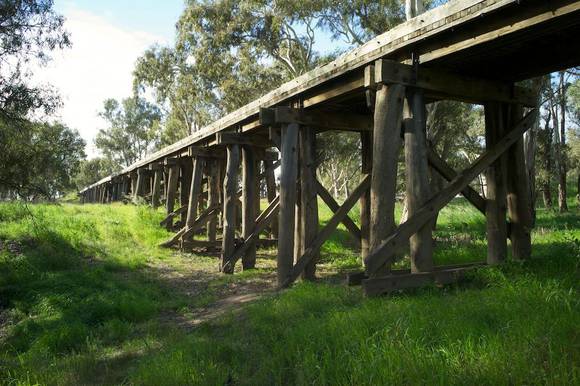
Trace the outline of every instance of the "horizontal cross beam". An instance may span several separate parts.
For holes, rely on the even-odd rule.
[[[327,130],[344,130],[367,131],[373,129],[373,117],[370,115],[366,115],[336,111],[306,110],[283,106],[271,108],[264,108],[260,109],[260,122],[262,125],[277,126],[283,124],[297,123],[309,127]]]
[[[375,70],[374,81],[378,84],[389,84],[396,83],[424,89],[428,97],[448,98],[473,103],[482,103],[488,101],[494,101],[521,104],[527,107],[535,107],[537,103],[536,95],[532,90],[509,83],[460,75],[436,69],[419,66],[416,72],[413,66],[386,59],[380,59],[375,62]]]

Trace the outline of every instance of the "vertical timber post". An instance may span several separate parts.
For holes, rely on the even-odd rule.
[[[190,204],[190,190],[192,186],[192,168],[196,161],[189,157],[184,157],[179,159],[179,164],[181,176],[180,177],[179,191],[180,195],[180,208]],[[187,211],[182,211],[181,216],[181,224],[185,225],[189,216],[189,210]],[[193,213],[194,219],[196,218],[196,213]],[[197,210],[197,200],[196,202],[195,210]]]
[[[269,204],[275,199],[277,195],[275,177],[273,165],[272,161],[264,160],[263,163],[265,175],[266,189],[267,197]],[[278,220],[277,215],[272,220],[270,229],[271,237],[278,238]]]
[[[302,126],[299,131],[300,173],[300,198],[301,202],[300,207],[300,235],[302,239],[300,245],[300,256],[303,255],[312,242],[317,237],[319,224],[316,181],[316,133],[314,129]],[[302,277],[307,280],[315,280],[316,265],[319,256],[314,256],[304,270]]]
[[[179,174],[179,166],[175,164],[169,165],[169,173],[167,190],[166,197],[166,206],[167,214],[171,214],[174,210],[175,200],[175,194],[177,189]],[[167,229],[170,230],[173,228],[173,220],[167,222]]]
[[[219,204],[219,196],[220,198],[219,187],[220,182],[219,175],[220,161],[216,160],[211,160],[207,162],[209,171],[208,176],[208,207],[212,207]],[[212,249],[217,237],[217,228],[218,216],[213,216],[208,220],[207,229],[207,236],[210,243],[210,249]]]
[[[225,273],[233,273],[234,269],[233,264],[229,260],[234,251],[235,245],[235,234],[237,221],[237,204],[238,178],[240,159],[240,146],[236,144],[227,145],[227,150],[226,169],[224,181],[223,216],[223,232],[221,258],[221,270]]]
[[[528,176],[526,172],[523,138],[523,135],[515,144],[511,146],[507,152],[507,203],[508,213],[511,229],[510,235],[512,250],[512,258],[516,260],[525,260],[531,258],[531,239],[532,217],[529,191],[530,191]],[[507,127],[511,128],[520,120],[523,118],[523,109],[521,105],[512,104],[508,106],[509,114],[507,114]]]
[[[160,204],[161,187],[162,171],[159,165],[155,165],[154,170],[153,184],[152,191],[152,204],[153,208],[157,208]]]
[[[420,89],[408,88],[404,108],[404,147],[406,170],[406,191],[409,219],[430,198],[429,179],[429,172],[427,158],[426,127],[426,115],[423,91]],[[433,258],[432,229],[431,222],[427,222],[418,232],[410,237],[410,256],[412,272],[428,272],[433,270]]]
[[[403,85],[397,84],[388,85],[384,84],[377,86],[375,101],[373,143],[373,156],[370,198],[370,249],[371,253],[395,227],[394,214],[396,194],[396,189],[398,162],[401,142],[401,127],[403,103],[405,89]],[[390,266],[385,265],[372,274],[377,277],[386,274],[390,271]]]
[[[186,215],[185,227],[188,229],[194,225],[196,219],[198,206],[198,202],[201,190],[203,169],[203,160],[198,157],[194,157],[189,161],[192,162],[192,166],[185,169],[191,172],[190,177],[186,180],[190,181],[190,188],[186,190],[189,192],[188,202],[188,208]],[[189,239],[193,238],[192,234]]]
[[[486,218],[488,249],[487,252],[487,263],[491,265],[501,263],[506,259],[507,253],[506,197],[506,157],[504,153],[488,169],[486,173],[487,190],[486,199]],[[505,112],[500,102],[487,102],[485,105],[485,130],[486,148],[489,148],[499,142],[504,135],[505,117]]]
[[[370,202],[370,190],[365,191],[360,198],[360,212],[361,234],[361,254],[362,262],[368,256],[369,250]],[[372,161],[372,132],[360,132],[361,138],[361,171],[363,175],[371,173]]]
[[[283,285],[290,273],[293,267],[294,245],[295,219],[296,191],[297,167],[297,146],[299,126],[295,123],[281,125],[281,164],[280,187],[280,206],[279,211],[277,273],[279,285]]]
[[[242,145],[242,166],[243,170],[242,179],[242,236],[245,240],[251,234],[255,225],[256,213],[256,206],[260,204],[256,200],[256,184],[257,178],[255,153],[250,145]],[[256,243],[252,242],[248,247],[246,252],[242,258],[242,265],[244,270],[255,268],[256,256]]]

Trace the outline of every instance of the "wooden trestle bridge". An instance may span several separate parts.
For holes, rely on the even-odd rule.
[[[221,248],[220,269],[230,274],[239,259],[246,270],[255,266],[257,244],[278,242],[277,269],[279,286],[287,286],[300,277],[314,279],[320,247],[341,222],[360,243],[365,270],[350,280],[362,282],[366,294],[373,295],[432,282],[447,283],[459,278],[468,266],[434,267],[430,220],[460,192],[487,217],[487,264],[496,264],[506,259],[509,237],[514,259],[529,259],[531,252],[531,222],[530,201],[523,146],[523,135],[535,122],[537,98],[532,91],[514,84],[519,81],[580,64],[580,0],[462,0],[450,2],[398,26],[328,64],[303,75],[141,161],[80,191],[81,202],[114,202],[127,196],[146,198],[155,208],[164,200],[168,215],[162,225],[179,230],[167,244],[189,249],[196,247]],[[425,104],[445,99],[482,104],[485,110],[486,150],[474,163],[460,173],[455,171],[425,141]],[[329,130],[359,132],[361,137],[361,178],[358,186],[340,206],[316,178],[316,133]],[[409,219],[397,226],[394,220],[395,193],[398,155],[404,144]],[[430,167],[450,182],[440,191],[432,195],[428,176]],[[321,197],[335,215],[319,230],[317,197]],[[400,250],[410,245],[411,270],[391,270],[392,264],[402,257]],[[485,171],[488,185],[485,200],[468,184]],[[265,210],[259,211],[259,180],[265,179],[269,204]],[[346,214],[360,201],[360,229]],[[207,229],[207,240],[193,240],[200,228]],[[275,183],[274,169],[280,167],[279,187]],[[271,238],[259,240],[267,231]]]

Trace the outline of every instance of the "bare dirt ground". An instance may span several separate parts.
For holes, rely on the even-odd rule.
[[[176,266],[157,261],[150,263],[148,268],[149,274],[153,276],[173,292],[186,296],[191,301],[186,312],[167,312],[161,315],[161,323],[176,326],[187,331],[195,328],[203,323],[208,322],[227,314],[239,312],[247,305],[265,296],[270,296],[276,292],[276,278],[275,271],[269,268],[268,261],[259,260],[257,266],[262,269],[255,274],[248,276],[233,275],[226,276],[218,272],[216,259],[214,264],[201,264],[196,261],[196,255],[188,255]]]

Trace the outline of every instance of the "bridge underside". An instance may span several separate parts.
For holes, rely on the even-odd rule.
[[[219,120],[195,134],[80,192],[82,202],[107,202],[140,197],[156,207],[164,201],[168,215],[161,225],[177,232],[164,246],[219,251],[221,271],[231,274],[239,259],[244,269],[253,269],[259,245],[278,245],[278,282],[284,288],[300,277],[314,279],[320,248],[341,222],[360,245],[365,271],[351,276],[351,283],[363,283],[367,294],[374,295],[433,282],[448,283],[461,277],[471,266],[435,267],[433,263],[432,223],[438,212],[455,196],[461,192],[486,218],[488,245],[487,264],[498,264],[507,257],[507,240],[511,238],[512,258],[527,259],[531,253],[531,209],[522,136],[535,122],[538,91],[516,82],[580,64],[580,1],[494,1],[468,0],[454,1],[422,15],[378,37],[350,53],[279,88]],[[458,173],[448,166],[443,157],[427,146],[425,104],[448,99],[484,105],[487,149],[471,166]],[[316,178],[316,133],[329,130],[358,132],[361,139],[361,183],[342,204],[337,203]],[[396,226],[393,218],[398,157],[401,147],[405,154],[406,188],[409,216],[405,222]],[[334,216],[319,230],[317,197],[329,206]],[[468,186],[480,173],[485,173],[488,185],[485,199]],[[391,269],[408,247],[412,269],[405,271]],[[442,190],[434,191],[427,176],[437,173],[449,182]],[[358,201],[361,209],[360,228],[347,214]],[[260,197],[268,197],[269,207],[260,210]],[[273,170],[281,168],[278,185]],[[208,237],[197,241],[197,237],[202,232]]]

